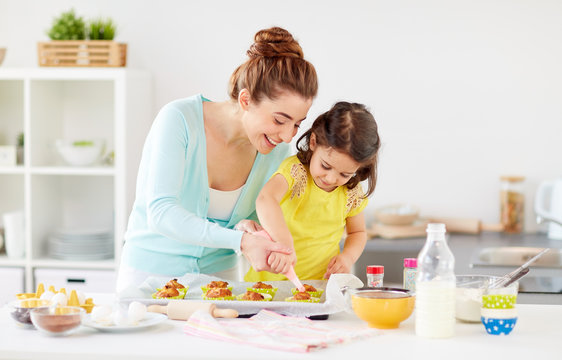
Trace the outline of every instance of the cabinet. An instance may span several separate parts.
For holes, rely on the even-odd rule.
[[[16,145],[17,134],[24,133],[24,158],[22,164],[0,167],[0,214],[22,210],[25,220],[23,241],[26,255],[20,259],[8,258],[5,253],[0,253],[0,267],[23,268],[26,293],[35,291],[34,273],[38,269],[56,269],[70,272],[76,269],[107,272],[116,272],[129,213],[134,199],[135,181],[143,143],[153,118],[150,74],[146,72],[132,69],[68,68],[2,68],[0,72],[0,145]],[[102,260],[52,258],[48,249],[49,237],[61,229],[81,230],[92,229],[108,229],[113,254]],[[56,139],[104,139],[106,155],[113,151],[113,161],[89,166],[72,166],[64,164],[54,146]]]

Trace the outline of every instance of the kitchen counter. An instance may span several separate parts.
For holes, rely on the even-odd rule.
[[[519,246],[524,247],[553,248],[562,249],[562,241],[548,239],[545,234],[534,233],[510,234],[491,232],[483,232],[479,234],[472,235],[462,234],[448,234],[448,244],[455,257],[455,274],[470,274],[503,275],[515,269],[515,267],[487,266],[478,266],[477,254],[481,249],[489,247]],[[392,285],[402,284],[403,259],[407,257],[416,257],[425,243],[426,238],[389,239],[373,238],[368,240],[364,252],[355,266],[355,273],[361,280],[365,281],[365,271],[366,265],[385,265],[385,284]],[[521,293],[518,302],[525,303],[562,304],[562,293],[555,294],[549,293]],[[527,282],[534,277],[553,278],[562,283],[562,269],[558,268],[531,267],[531,272],[521,280]]]
[[[118,333],[106,333],[82,326],[76,333],[66,337],[49,337],[33,329],[21,329],[11,319],[6,308],[0,308],[0,359],[37,359],[78,360],[101,359],[107,360],[120,359],[195,359],[240,360],[257,359],[262,360],[289,359],[335,359],[364,358],[366,354],[376,354],[376,358],[396,358],[398,354],[431,360],[450,358],[461,359],[490,358],[494,357],[512,359],[535,358],[555,358],[559,352],[559,342],[562,337],[562,305],[518,305],[519,319],[513,332],[507,336],[495,336],[487,334],[482,324],[456,323],[456,337],[448,339],[426,339],[415,336],[413,315],[401,325],[399,329],[380,330],[378,335],[365,340],[359,340],[304,354],[270,350],[188,336],[183,333],[183,321],[168,320],[153,327],[136,332]],[[321,322],[329,326],[350,325],[359,328],[367,328],[366,324],[354,315],[343,312],[331,315],[329,319]],[[108,303],[109,295],[94,295],[94,301],[99,304]],[[247,321],[242,318],[227,321]]]

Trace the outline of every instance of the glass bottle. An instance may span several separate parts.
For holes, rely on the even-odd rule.
[[[384,270],[384,266],[378,265],[369,265],[366,270],[367,280],[367,286],[370,287],[382,287],[383,285]]]
[[[523,186],[525,177],[520,176],[502,176],[500,179],[500,220],[504,228],[504,231],[510,233],[522,233],[524,222],[524,197]]]
[[[445,234],[446,230],[445,224],[431,223],[427,227],[427,240],[417,259],[418,271],[416,278],[416,298],[415,327],[416,335],[428,338],[445,338],[454,336],[455,316],[455,298],[456,280],[454,272],[454,257],[447,244]]]
[[[403,282],[403,288],[406,289],[411,290],[415,293],[415,283],[417,272],[417,258],[406,258],[404,259]]]

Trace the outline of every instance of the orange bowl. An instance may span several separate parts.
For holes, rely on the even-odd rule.
[[[398,328],[400,323],[410,317],[414,309],[415,301],[415,297],[411,291],[406,289],[388,288],[371,288],[349,289],[350,293],[352,309],[359,318],[367,322],[370,327],[382,329],[391,329]]]

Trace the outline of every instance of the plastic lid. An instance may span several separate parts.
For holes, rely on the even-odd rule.
[[[427,226],[427,232],[446,232],[446,228],[445,224],[441,223],[429,223]]]
[[[366,274],[384,274],[384,266],[376,265],[369,265],[371,266],[367,266]]]
[[[405,258],[404,261],[404,267],[418,268],[417,267],[417,258]]]

